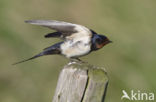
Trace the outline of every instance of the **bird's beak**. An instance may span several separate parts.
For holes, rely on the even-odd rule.
[[[114,43],[111,41],[109,41],[109,43]]]

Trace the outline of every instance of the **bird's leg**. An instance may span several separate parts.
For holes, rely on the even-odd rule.
[[[70,58],[70,62],[79,62],[82,61],[78,58]]]
[[[82,60],[78,58],[75,58],[76,60],[82,62]]]
[[[87,63],[85,64],[89,63],[85,61],[80,60],[82,59],[76,58],[76,60],[82,63]]]
[[[70,58],[70,60],[73,64],[73,62],[76,63],[76,62],[81,63],[89,63],[81,60],[82,59],[76,58]]]

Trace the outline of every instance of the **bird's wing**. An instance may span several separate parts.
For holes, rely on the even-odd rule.
[[[28,20],[24,22],[32,24],[37,25],[38,25],[50,28],[57,31],[58,32],[50,33],[44,36],[48,38],[49,37],[62,37],[67,39],[69,38],[73,38],[78,36],[77,34],[79,34],[79,36],[87,36],[91,36],[91,31],[87,28],[81,25],[75,24],[70,23],[61,21],[51,20]]]

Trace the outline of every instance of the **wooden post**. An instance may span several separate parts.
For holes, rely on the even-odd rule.
[[[73,62],[74,63],[70,63],[63,68],[60,74],[55,92],[55,94],[52,102],[104,102],[105,97],[108,83],[108,78],[106,73],[104,70],[88,64],[87,63]]]

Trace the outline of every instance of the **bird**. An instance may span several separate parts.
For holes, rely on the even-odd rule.
[[[37,25],[50,28],[51,29],[56,31],[45,35],[45,38],[60,38],[62,41],[55,44],[44,49],[43,50],[42,52],[32,57],[25,60],[20,61],[13,64],[14,65],[31,60],[42,56],[49,55],[53,55],[55,54],[62,55],[70,59],[71,60],[75,60],[82,61],[78,58],[84,56],[92,52],[100,49],[104,46],[112,42],[105,35],[99,34],[92,30],[82,25],[70,23],[68,22],[53,20],[26,20],[25,23],[34,24],[32,25]]]

